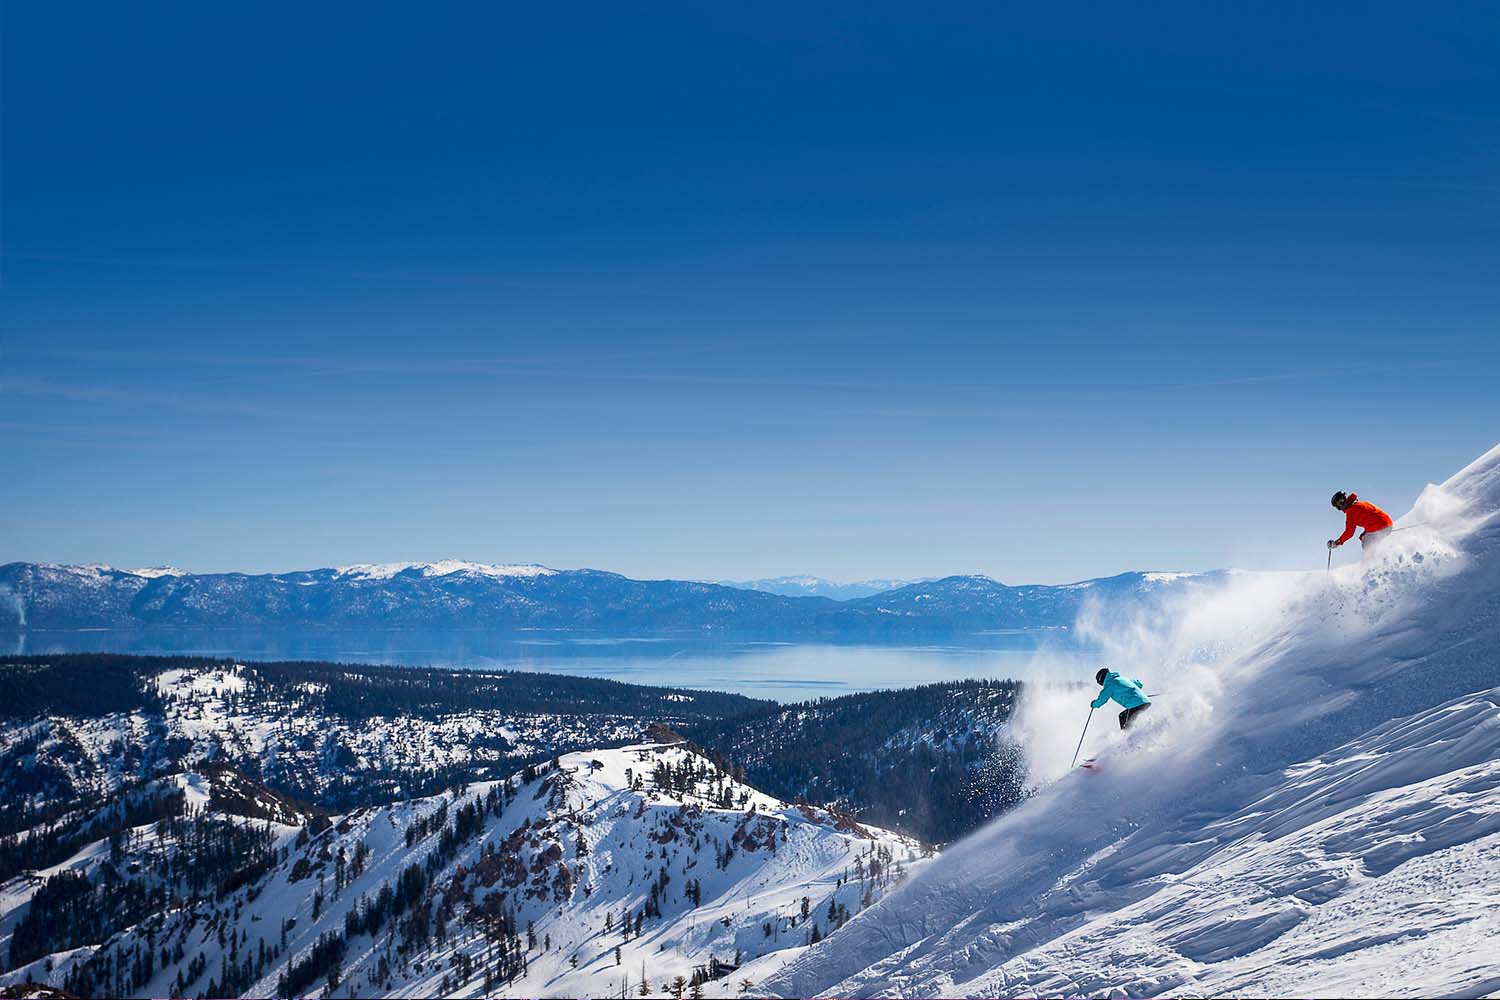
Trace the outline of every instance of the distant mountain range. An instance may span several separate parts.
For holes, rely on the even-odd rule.
[[[902,579],[873,579],[844,583],[840,583],[809,575],[803,574],[742,581],[721,580],[712,582],[738,589],[758,591],[792,597],[823,597],[838,601],[843,601],[867,597],[914,584],[931,582],[935,578],[927,577],[910,580]]]
[[[1009,586],[984,576],[950,576],[841,601],[822,596],[793,596],[720,584],[671,580],[637,580],[595,569],[557,570],[535,565],[498,565],[453,561],[364,565],[270,574],[216,573],[196,574],[163,568],[128,570],[99,565],[71,566],[30,563],[0,564],[0,628],[25,630],[103,628],[443,628],[641,630],[700,628],[806,634],[1063,626],[1071,624],[1086,599],[1128,600],[1209,581],[1218,574],[1133,573],[1063,585]]]

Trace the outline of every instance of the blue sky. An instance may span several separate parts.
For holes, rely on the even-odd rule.
[[[445,556],[608,568],[638,576],[745,577],[803,571],[839,578],[984,572],[1010,582],[1063,581],[1133,568],[1308,567],[1340,525],[1326,497],[1349,487],[1395,510],[1499,440],[1500,14],[1486,4],[1190,5],[1027,5],[659,5],[538,10],[549,5],[8,5],[4,22],[3,322],[0,343],[0,558],[257,570]]]

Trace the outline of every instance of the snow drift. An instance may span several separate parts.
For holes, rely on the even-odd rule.
[[[1083,689],[1040,691],[1018,711],[1017,727],[1029,737],[1037,793],[1022,806],[951,849],[917,878],[762,984],[762,991],[787,996],[1152,995],[1483,995],[1500,992],[1500,574],[1500,450],[1498,446],[1440,486],[1429,486],[1384,545],[1361,564],[1325,572],[1230,576],[1221,586],[1187,592],[1125,619],[1086,611],[1079,625],[1105,646],[1112,664],[1144,680],[1158,696],[1147,725],[1124,746],[1111,713],[1096,713],[1085,753],[1101,753],[1102,772],[1069,771],[1069,760],[1088,707]]]

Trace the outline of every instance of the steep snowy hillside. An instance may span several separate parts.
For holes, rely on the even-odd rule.
[[[0,986],[34,980],[92,995],[302,995],[325,990],[332,996],[618,995],[623,989],[662,992],[679,976],[705,996],[734,996],[793,952],[832,933],[924,861],[919,844],[819,809],[787,805],[751,789],[688,745],[667,742],[568,755],[506,781],[469,785],[440,796],[367,809],[302,827],[245,822],[247,868],[215,885],[189,885],[193,867],[175,862],[202,839],[193,832],[205,813],[143,824],[127,836],[88,844],[62,864],[0,885],[0,945],[26,962],[0,977]],[[136,898],[149,900],[136,924],[104,942],[90,940],[82,914],[96,908],[129,907]],[[180,780],[199,810],[212,807],[196,775]]]
[[[955,846],[912,882],[761,985],[771,994],[883,996],[1029,995],[1500,996],[1500,579],[1500,451],[1497,447],[1440,487],[1429,487],[1383,548],[1360,564],[1325,573],[1229,578],[1222,586],[1164,602],[1155,613],[1086,622],[1126,669],[1159,694],[1146,724],[1126,742],[1096,713],[1086,753],[1100,754],[1101,771],[1067,770],[1088,707],[1078,692],[1027,688],[1018,707],[1018,728],[1031,737],[1032,773],[1049,779],[1027,803]]]

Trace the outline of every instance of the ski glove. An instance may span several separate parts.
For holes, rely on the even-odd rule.
[[[1327,548],[1331,550],[1338,547],[1338,543],[1334,540],[1331,539],[1327,541]]]

